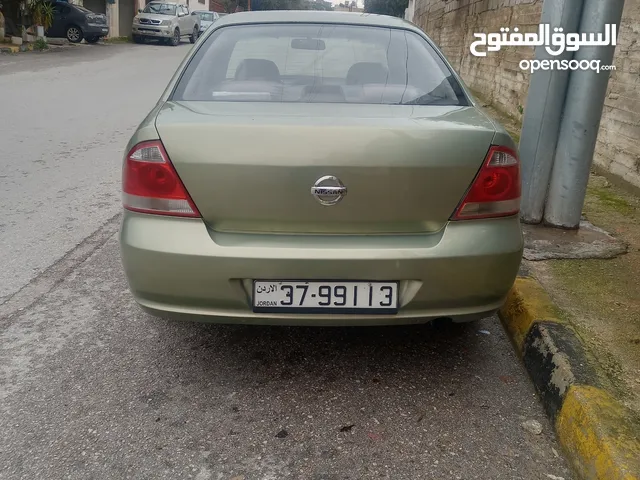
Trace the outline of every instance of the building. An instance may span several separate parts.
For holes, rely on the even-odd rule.
[[[345,2],[334,6],[334,11],[345,12],[360,12],[360,13],[364,12],[364,9],[357,6],[357,2],[355,0],[349,1],[350,0],[345,0]]]
[[[209,10],[208,0],[186,0],[186,2],[190,11],[199,10]]]
[[[221,13],[225,13],[225,9],[223,4],[221,1],[217,0],[209,0],[209,10],[215,12]]]
[[[405,11],[404,19],[410,22],[413,22],[413,20],[415,12],[415,0],[408,0],[408,5]]]

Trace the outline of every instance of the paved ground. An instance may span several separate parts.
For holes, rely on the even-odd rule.
[[[528,479],[570,478],[549,425],[528,380],[495,318],[470,326],[343,329],[262,328],[173,323],[150,318],[134,306],[121,271],[117,241],[121,152],[132,129],[151,107],[189,46],[178,48],[128,45],[0,58],[0,86],[3,115],[13,121],[0,129],[0,209],[0,266],[0,401],[0,479],[121,479],[337,479]],[[538,420],[545,430],[538,436],[522,429],[522,421]]]
[[[0,56],[0,110],[3,120],[0,126],[1,163],[0,179],[0,303],[25,285],[120,210],[119,178],[123,151],[132,131],[154,105],[179,63],[191,46],[187,42],[176,48],[153,45],[88,45],[51,52]]]

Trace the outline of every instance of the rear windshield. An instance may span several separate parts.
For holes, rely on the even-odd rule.
[[[142,13],[148,13],[169,15],[174,16],[176,11],[176,6],[171,4],[159,3],[150,3],[146,5]]]
[[[204,12],[198,12],[197,14],[202,21],[213,22],[213,15],[212,13]]]
[[[197,101],[225,101],[327,103],[401,104],[420,105],[467,105],[467,101],[458,82],[433,48],[419,35],[408,30],[377,27],[317,24],[260,24],[222,27],[209,36],[190,62],[174,90],[172,100]]]

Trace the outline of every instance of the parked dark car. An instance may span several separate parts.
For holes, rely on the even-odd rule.
[[[81,6],[61,1],[56,2],[52,2],[54,13],[54,18],[51,27],[47,30],[46,35],[52,37],[66,38],[73,43],[79,43],[84,39],[89,43],[96,43],[99,39],[108,35],[109,31],[107,23],[107,17],[103,14],[95,13]]]

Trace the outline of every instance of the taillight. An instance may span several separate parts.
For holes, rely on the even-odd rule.
[[[126,158],[123,170],[123,204],[126,209],[143,213],[189,217],[201,217],[199,213],[173,166],[161,142],[159,140],[143,142],[133,147]]]
[[[454,220],[476,219],[509,216],[517,214],[520,209],[521,186],[520,173],[520,164],[517,154],[511,149],[501,146],[491,146],[483,165],[463,200],[458,207],[452,218]]]

